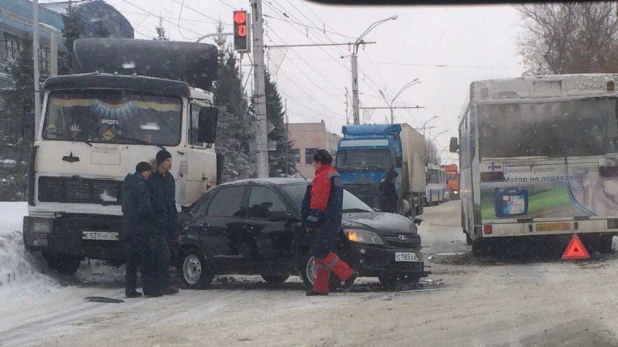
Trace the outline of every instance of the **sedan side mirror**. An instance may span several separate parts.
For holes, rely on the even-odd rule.
[[[198,131],[198,142],[210,144],[215,143],[216,139],[216,133],[218,114],[218,109],[214,107],[205,107],[200,110],[199,114]]]
[[[291,220],[292,216],[288,213],[284,211],[269,211],[269,216],[267,220],[276,222],[287,221]]]

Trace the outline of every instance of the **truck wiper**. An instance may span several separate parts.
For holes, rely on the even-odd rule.
[[[60,136],[61,137],[64,139],[70,140],[76,142],[82,142],[92,147],[93,145],[89,141],[85,140],[76,140],[73,138],[67,135],[59,133],[51,132],[47,132],[48,135]]]
[[[115,137],[121,139],[125,140],[132,141],[136,143],[147,145],[154,145],[147,141],[134,138],[125,137],[121,136],[117,136]],[[154,144],[156,146],[162,149],[162,150],[166,150],[164,146],[156,144]]]

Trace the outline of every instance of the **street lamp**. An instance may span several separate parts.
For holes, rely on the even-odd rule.
[[[383,91],[381,89],[379,92],[389,107],[391,115],[391,124],[394,124],[394,116],[393,103],[405,90],[414,85],[417,84],[421,83],[419,79],[414,79],[409,83],[402,87],[400,90],[390,102],[387,100],[385,95]]]
[[[358,49],[359,45],[363,43],[363,38],[372,30],[379,25],[387,21],[391,20],[395,20],[399,17],[395,15],[373,23],[359,36],[359,38],[355,41],[353,49],[353,53],[351,57],[352,73],[352,85],[353,107],[353,118],[356,125],[360,124],[359,104],[358,77],[358,72],[357,57]]]

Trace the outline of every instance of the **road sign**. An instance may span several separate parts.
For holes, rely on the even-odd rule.
[[[568,260],[585,259],[589,259],[590,256],[583,244],[577,235],[578,234],[574,234],[565,251],[561,259]]]

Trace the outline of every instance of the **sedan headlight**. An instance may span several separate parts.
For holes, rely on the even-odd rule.
[[[344,231],[348,240],[352,242],[368,244],[372,244],[383,245],[384,243],[380,236],[374,232],[366,230],[352,230],[348,229]]]

